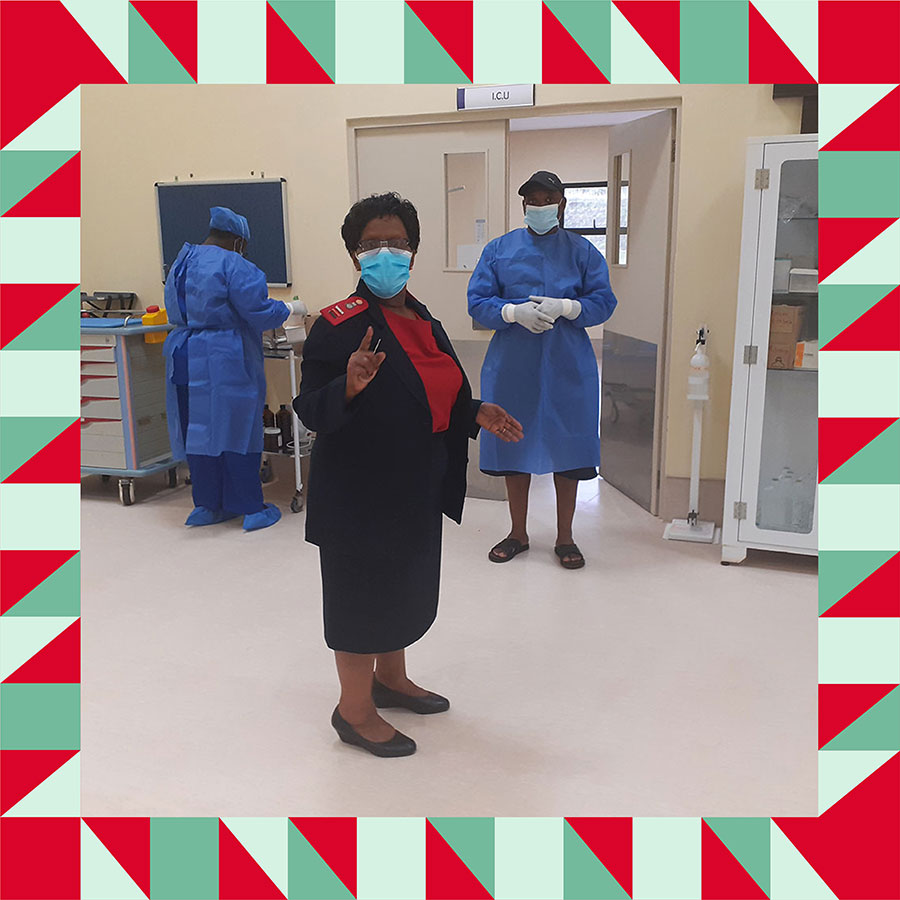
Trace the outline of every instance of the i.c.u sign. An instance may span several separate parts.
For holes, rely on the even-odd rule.
[[[511,107],[534,106],[534,98],[535,92],[533,84],[518,84],[514,85],[500,85],[484,87],[457,88],[457,109],[483,109],[499,107]]]

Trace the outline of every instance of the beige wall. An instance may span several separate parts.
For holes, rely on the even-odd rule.
[[[321,307],[347,294],[356,279],[337,233],[350,199],[347,119],[425,115],[447,119],[491,117],[483,113],[456,113],[454,85],[292,86],[83,86],[82,91],[82,280],[84,290],[136,290],[143,304],[160,302],[162,294],[153,182],[175,178],[228,179],[261,172],[288,179],[294,288],[274,293],[285,298],[297,292],[313,307]],[[676,201],[677,226],[672,321],[672,389],[669,393],[666,474],[680,476],[689,472],[691,422],[680,384],[686,380],[692,332],[701,321],[711,326],[713,399],[705,433],[703,477],[720,479],[724,474],[731,362],[738,274],[745,137],[798,132],[801,101],[772,101],[771,86],[538,85],[537,100],[541,113],[559,113],[570,105],[659,106],[668,101],[681,105],[680,163]]]
[[[607,180],[607,129],[603,127],[580,128],[519,131],[510,131],[508,143],[509,186],[509,225],[511,229],[521,227],[523,223],[522,198],[517,195],[518,188],[537,170],[549,170],[558,175],[563,182]]]
[[[425,302],[442,323],[453,340],[490,340],[491,331],[474,331],[467,309],[466,295],[470,274],[463,268],[446,268],[445,225],[448,203],[457,211],[456,200],[463,199],[462,213],[469,218],[461,227],[465,243],[471,244],[475,233],[473,209],[465,210],[467,190],[449,195],[445,191],[444,159],[458,159],[457,154],[477,153],[487,170],[487,191],[481,190],[487,201],[487,235],[496,238],[506,232],[506,120],[418,124],[365,129],[358,133],[355,144],[358,176],[357,191],[360,197],[392,189],[414,200],[421,223],[421,240],[415,260],[410,285],[414,294]],[[455,264],[457,246],[454,242],[452,257]],[[452,243],[459,236],[450,235]]]

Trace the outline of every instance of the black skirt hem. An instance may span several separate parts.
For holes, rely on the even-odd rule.
[[[398,646],[392,646],[388,648],[372,649],[352,649],[345,647],[336,647],[326,639],[326,644],[333,652],[344,652],[362,655],[375,655],[396,652],[407,648],[420,640],[430,629],[437,617],[436,614],[427,625],[417,636],[412,638]]]
[[[582,481],[585,480],[591,480],[598,477],[598,470],[594,467],[585,467],[568,470],[555,472],[553,474],[572,480]],[[481,469],[480,471],[484,474],[497,477],[513,476],[525,474],[535,474],[525,472],[510,470],[498,471]]]

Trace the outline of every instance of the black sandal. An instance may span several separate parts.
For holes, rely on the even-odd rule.
[[[562,566],[567,569],[577,569],[585,566],[585,558],[575,543],[555,546],[554,551],[559,559]],[[576,557],[567,561],[564,557]]]
[[[494,546],[489,553],[489,560],[496,563],[504,563],[512,560],[515,556],[528,550],[529,544],[523,544],[517,539],[511,537],[507,537]],[[507,554],[504,556],[497,555],[497,551]]]

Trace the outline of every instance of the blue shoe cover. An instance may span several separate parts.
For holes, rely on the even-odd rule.
[[[224,513],[220,510],[212,510],[202,506],[198,506],[192,511],[185,521],[185,525],[190,526],[203,526],[215,524],[223,521]]]
[[[245,515],[243,521],[243,527],[245,531],[250,531],[262,529],[275,524],[281,519],[281,513],[277,506],[271,503],[264,503],[264,509],[256,513]]]
[[[216,524],[236,517],[238,515],[221,510],[214,510],[204,507],[196,507],[187,518],[184,525],[191,526],[202,526]]]

